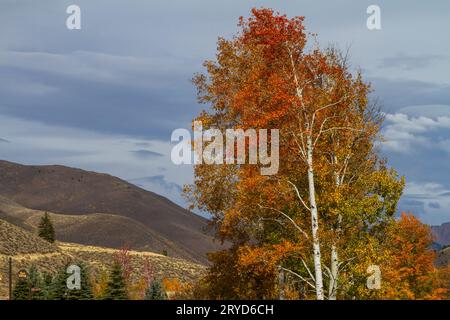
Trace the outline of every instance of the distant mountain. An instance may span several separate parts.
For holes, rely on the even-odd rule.
[[[90,244],[116,247],[131,243],[135,237],[140,238],[133,244],[133,249],[157,249],[167,246],[169,251],[184,252],[186,258],[198,262],[206,262],[206,253],[220,249],[220,245],[214,241],[212,236],[205,232],[209,221],[184,209],[163,197],[143,189],[111,175],[92,172],[57,165],[45,166],[27,166],[0,160],[0,195],[25,209],[48,211],[60,214],[54,217],[58,222],[71,230],[66,233],[60,232],[60,238],[84,244],[88,238]],[[12,215],[10,211],[2,214],[8,216],[11,222],[24,223],[23,218]],[[64,223],[59,215],[67,216]],[[36,223],[36,218],[27,217],[32,220]],[[34,224],[29,221],[30,227]],[[81,219],[75,219],[77,215]]]
[[[435,237],[435,242],[441,245],[442,246],[446,246],[450,245],[450,221],[439,226],[432,226],[432,231]]]
[[[446,247],[446,248],[436,252],[436,256],[435,265],[438,267],[449,266],[450,264],[450,247]]]

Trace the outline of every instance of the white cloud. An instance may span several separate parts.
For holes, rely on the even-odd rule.
[[[406,185],[404,192],[405,195],[417,197],[422,198],[435,198],[443,194],[450,192],[450,190],[445,188],[442,184],[437,183],[433,182],[419,183],[415,182],[411,182]],[[449,198],[450,200],[450,195]]]
[[[396,113],[394,114],[386,114],[386,122],[387,124],[383,130],[383,135],[385,139],[382,147],[386,150],[401,153],[409,153],[418,148],[429,148],[436,147],[440,148],[441,144],[445,149],[448,145],[442,141],[446,141],[446,137],[450,138],[450,116],[439,116],[435,118],[425,117],[423,116],[415,117],[400,113]]]
[[[450,189],[441,184],[433,182],[426,182],[422,183],[416,182],[408,182],[405,188],[404,194],[399,204],[401,210],[410,211],[421,218],[422,222],[432,225],[437,225],[449,221],[449,215],[448,208],[450,204]]]

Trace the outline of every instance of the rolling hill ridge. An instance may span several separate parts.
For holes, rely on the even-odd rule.
[[[140,250],[160,253],[166,252],[171,256],[196,261],[196,257],[159,234],[142,224],[132,219],[117,215],[96,213],[84,215],[76,215],[58,214],[45,211],[35,210],[26,208],[0,195],[0,218],[35,234],[37,234],[38,225],[42,216],[47,212],[55,228],[56,234],[56,239],[60,241],[114,248],[128,247]]]
[[[58,165],[42,166],[28,166],[0,160],[0,197],[0,211],[6,220],[32,229],[36,224],[36,216],[44,211],[55,213],[56,222],[62,228],[67,228],[70,232],[59,234],[60,239],[80,243],[113,247],[131,245],[131,249],[160,251],[165,249],[180,257],[196,262],[206,263],[206,253],[220,249],[220,245],[206,232],[208,224],[207,220],[179,206],[167,199],[154,193],[143,189],[111,175],[87,171]],[[33,213],[26,209],[41,211]]]

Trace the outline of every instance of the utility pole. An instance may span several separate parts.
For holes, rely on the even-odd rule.
[[[9,268],[9,300],[12,300],[12,259],[10,256],[8,260]]]

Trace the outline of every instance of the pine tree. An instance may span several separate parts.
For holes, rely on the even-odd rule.
[[[42,277],[42,290],[41,292],[43,301],[44,300],[50,300],[52,292],[51,293],[53,277],[52,276],[50,273],[45,272]]]
[[[29,300],[30,298],[30,286],[29,282],[27,278],[18,278],[17,282],[16,283],[12,294],[13,296],[13,300]]]
[[[47,212],[46,212],[42,218],[39,224],[38,231],[38,235],[42,238],[51,243],[55,242],[55,231],[53,225]]]
[[[31,292],[30,295],[30,299],[33,300],[43,300],[44,298],[44,294],[42,290],[43,288],[43,283],[41,275],[38,271],[35,265],[33,264],[30,269],[29,272],[29,284]]]
[[[105,293],[104,300],[125,300],[129,298],[127,294],[125,281],[123,276],[123,272],[122,268],[120,264],[116,262],[112,267],[111,272]]]
[[[162,284],[163,283],[159,280],[153,280],[150,284],[145,293],[145,295],[144,299],[147,300],[163,300],[167,299],[167,296]]]
[[[66,300],[67,290],[67,278],[66,267],[65,267],[61,269],[60,269],[57,274],[53,277],[52,281],[49,287],[48,298],[48,299],[53,300]]]
[[[48,275],[45,281],[47,283],[45,293],[47,299],[54,300],[89,300],[93,299],[93,293],[89,275],[87,267],[84,263],[76,263],[80,268],[80,279],[81,281],[80,285],[81,289],[69,289],[67,285],[67,279],[71,275],[67,273],[67,269],[69,265],[66,265],[62,268],[61,268],[57,274],[49,284]]]
[[[77,264],[80,268],[80,276],[81,278],[80,289],[67,289],[66,292],[66,299],[69,300],[92,300],[93,298],[93,292],[87,266],[83,263],[77,263]]]

